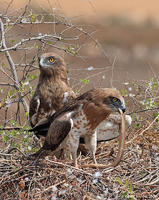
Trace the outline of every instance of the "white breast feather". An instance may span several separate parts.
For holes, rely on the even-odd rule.
[[[98,141],[107,140],[113,139],[119,136],[119,126],[121,122],[121,117],[122,116],[118,115],[111,114],[108,119],[105,120],[101,123],[99,125],[97,129],[97,139]],[[125,116],[126,122],[126,127],[130,126],[132,122],[132,120],[131,116],[127,115]]]
[[[37,103],[36,113],[37,112],[38,112],[40,105],[40,99],[38,95],[35,99]]]
[[[69,102],[68,101],[69,93],[67,92],[65,92],[64,95],[63,103]]]

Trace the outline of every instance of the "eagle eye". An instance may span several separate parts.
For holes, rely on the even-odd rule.
[[[49,60],[50,63],[54,63],[55,61],[56,60],[52,57],[50,57]]]
[[[118,104],[116,103],[120,104],[121,103],[119,99],[116,97],[111,96],[110,99],[113,104]]]
[[[114,96],[112,100],[114,101],[112,102],[117,102],[119,100],[115,97]]]

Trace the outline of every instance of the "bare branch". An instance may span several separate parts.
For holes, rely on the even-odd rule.
[[[8,86],[15,87],[15,85],[13,84],[8,83],[4,83],[0,82],[0,85],[4,86]]]
[[[131,115],[135,113],[140,113],[149,111],[158,110],[159,109],[159,105],[158,107],[154,107],[146,109],[133,111],[134,112],[129,112],[128,115]]]
[[[10,51],[6,51],[6,56],[8,61],[10,65],[11,70],[13,77],[13,78],[15,82],[15,86],[18,91],[19,89],[19,82],[16,70],[15,65],[9,52]],[[7,49],[6,43],[5,40],[5,36],[4,25],[1,18],[0,19],[0,24],[1,32],[2,48]],[[22,98],[22,102],[25,112],[28,112],[29,110],[29,108],[27,103],[24,98],[23,100]],[[18,94],[20,98],[21,96],[20,92],[19,91]]]
[[[13,46],[8,48],[6,47],[0,50],[0,52],[3,52],[11,50],[17,50],[17,47],[27,42],[35,40],[40,40],[41,41],[43,39],[47,39],[45,38],[50,39],[54,38],[59,40],[63,39],[60,37],[46,34],[45,35],[41,35],[36,37],[32,37],[25,39],[23,39],[19,42]]]

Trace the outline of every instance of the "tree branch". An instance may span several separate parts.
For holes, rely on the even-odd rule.
[[[19,91],[19,82],[16,69],[15,66],[15,65],[9,52],[10,51],[6,51],[6,56],[10,66],[14,81],[15,81],[15,86],[18,91]],[[7,49],[6,43],[5,40],[5,34],[4,25],[2,20],[0,17],[0,25],[1,33],[2,47],[3,49]],[[25,112],[29,112],[29,108],[27,103],[24,98],[23,100],[22,98],[22,102]],[[21,98],[21,94],[22,93],[18,92],[19,98]]]
[[[61,40],[62,38],[58,36],[48,35],[49,34],[45,34],[43,35],[38,36],[36,37],[32,37],[25,39],[23,39],[19,42],[13,46],[12,47],[8,47],[8,49],[5,45],[5,48],[3,45],[4,48],[0,50],[0,52],[3,52],[12,50],[16,50],[18,49],[16,48],[24,43],[29,42],[27,41],[40,40],[47,38],[51,38],[49,39],[55,38],[53,39]],[[5,41],[4,39],[3,41]]]

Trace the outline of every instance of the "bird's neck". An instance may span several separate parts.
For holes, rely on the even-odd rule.
[[[52,82],[60,80],[61,81],[65,82],[67,85],[68,83],[66,70],[64,69],[55,69],[57,70],[51,69],[47,69],[49,70],[41,71],[39,78],[39,81],[43,82],[46,81]]]

